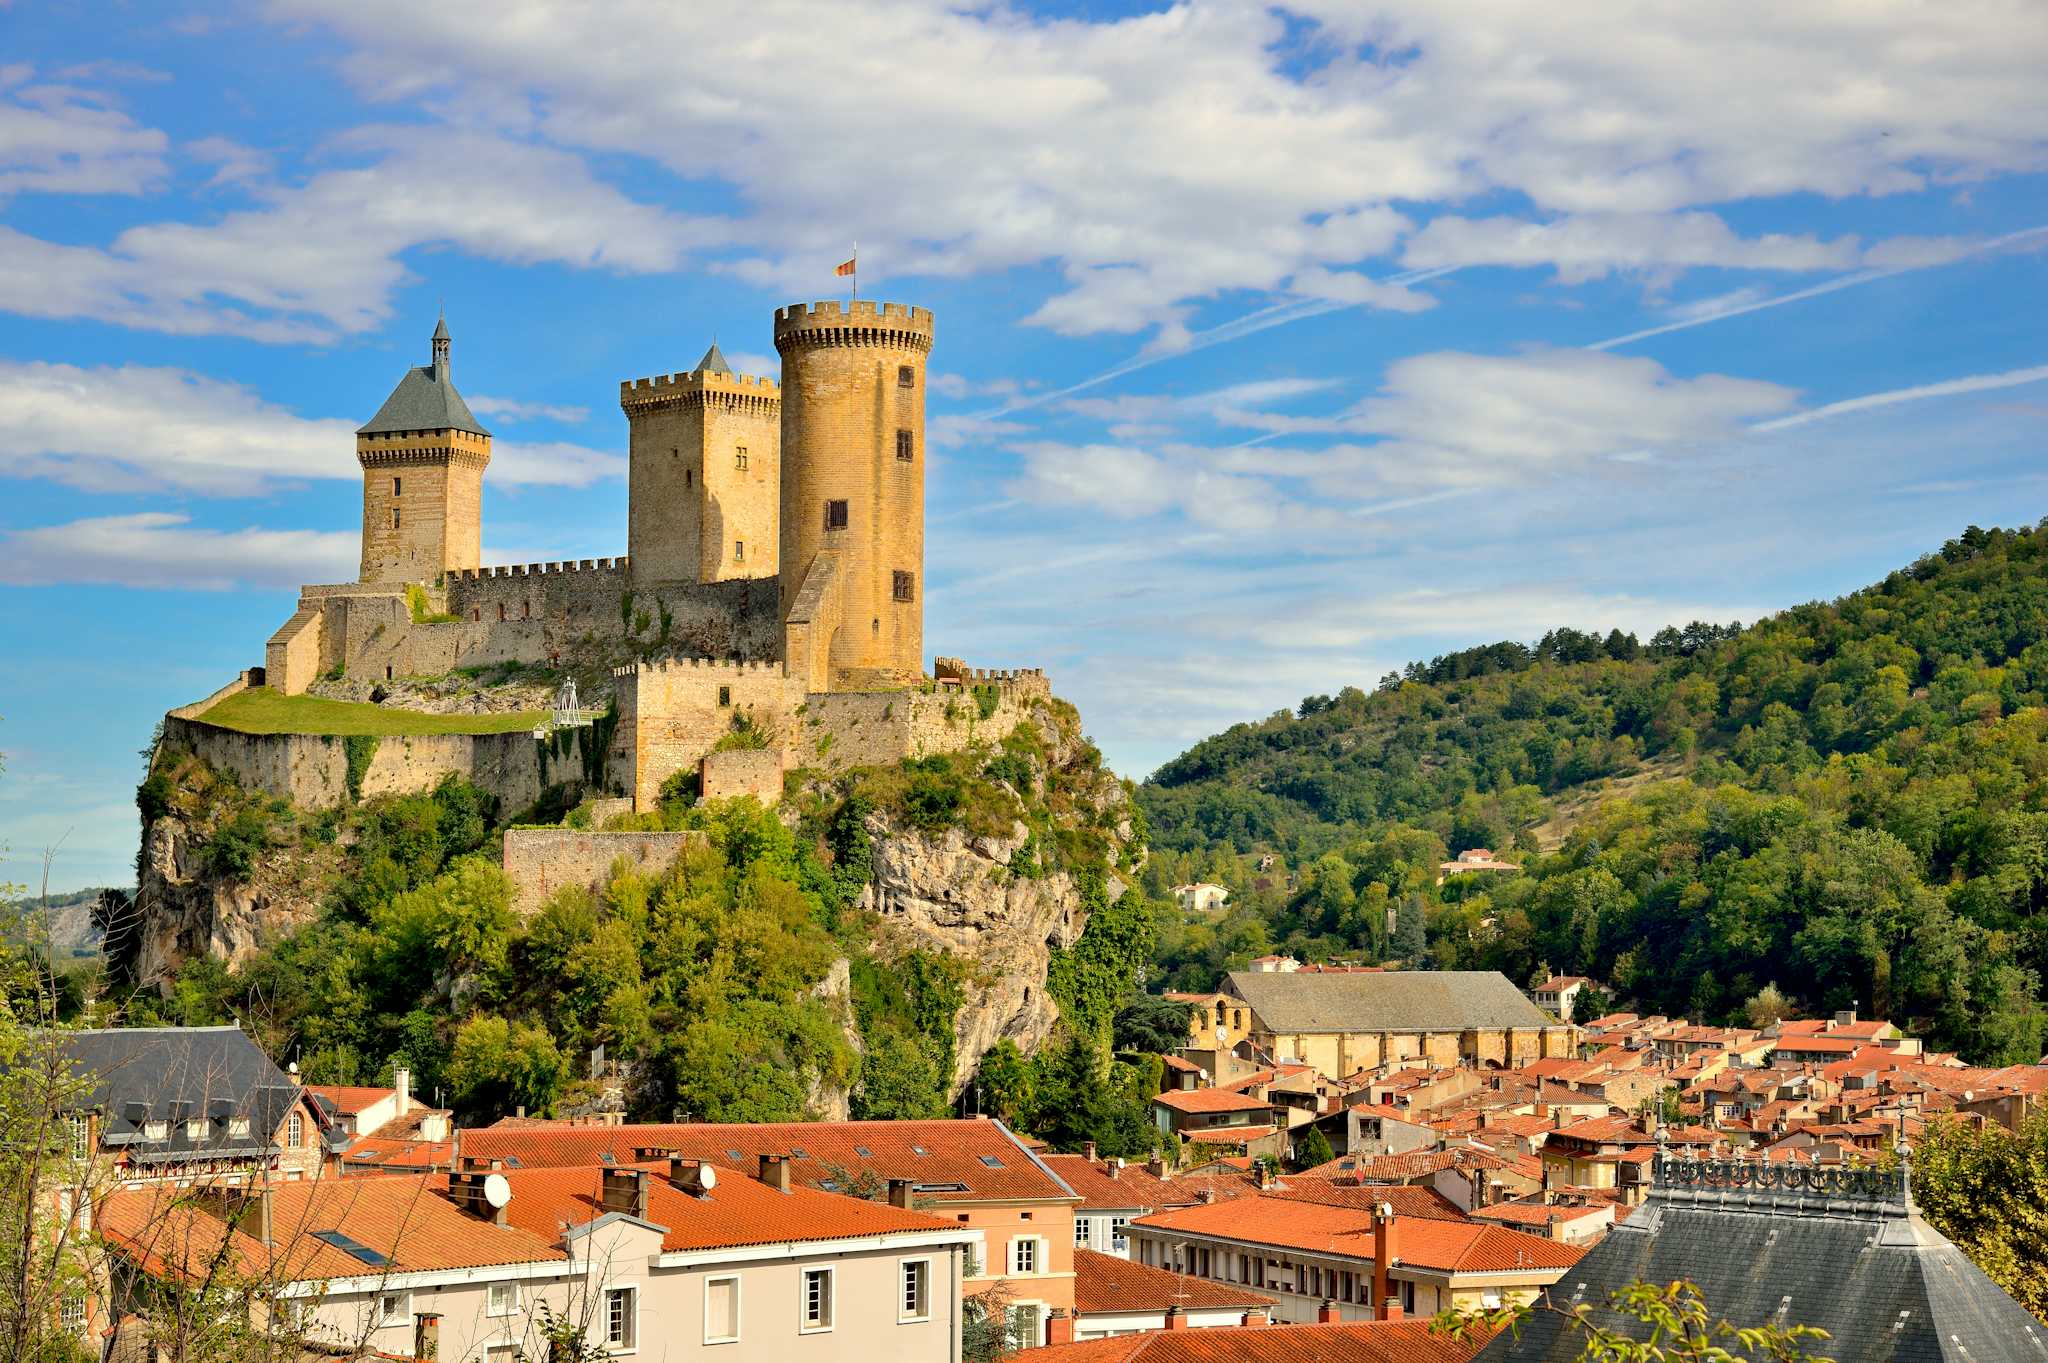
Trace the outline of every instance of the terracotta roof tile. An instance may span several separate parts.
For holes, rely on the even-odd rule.
[[[1268,1102],[1228,1088],[1210,1088],[1191,1090],[1168,1090],[1157,1095],[1152,1101],[1181,1113],[1212,1113],[1242,1111],[1264,1111],[1272,1106]],[[1271,1080],[1272,1074],[1252,1077]]]
[[[593,1166],[607,1153],[620,1163],[633,1162],[639,1149],[658,1149],[729,1167],[755,1169],[761,1153],[789,1155],[793,1179],[818,1188],[843,1173],[910,1179],[919,1184],[918,1196],[947,1202],[1070,1199],[1076,1195],[996,1120],[978,1119],[745,1124],[499,1125],[461,1133],[461,1152],[466,1159],[496,1158],[525,1167]]]
[[[1079,1247],[1074,1251],[1075,1307],[1080,1314],[1120,1312],[1161,1311],[1176,1304],[1185,1309],[1243,1309],[1270,1306],[1276,1299],[1244,1288],[1140,1264],[1089,1249]]]
[[[1047,1165],[1083,1199],[1076,1211],[1120,1210],[1181,1205],[1198,1200],[1191,1190],[1175,1187],[1179,1180],[1161,1180],[1139,1165],[1125,1165],[1113,1173],[1108,1161],[1091,1162],[1082,1154],[1051,1154],[1043,1157]]]
[[[306,1085],[307,1092],[328,1100],[341,1115],[354,1115],[374,1104],[394,1096],[395,1089],[363,1086]]]
[[[1368,1209],[1328,1206],[1260,1196],[1235,1201],[1155,1213],[1131,1223],[1136,1226],[1212,1235],[1237,1241],[1371,1260],[1374,1243],[1373,1215]],[[1494,1226],[1395,1216],[1396,1259],[1400,1264],[1449,1272],[1482,1272],[1556,1268],[1561,1272],[1579,1259],[1583,1251],[1542,1238]]]
[[[1413,1320],[1191,1329],[1153,1332],[1039,1348],[1024,1355],[1033,1363],[1467,1363],[1490,1338],[1490,1332],[1476,1331],[1460,1342],[1431,1332],[1429,1320]]]
[[[1200,1144],[1239,1144],[1273,1134],[1277,1129],[1273,1124],[1226,1126],[1186,1130],[1179,1133],[1184,1141]]]

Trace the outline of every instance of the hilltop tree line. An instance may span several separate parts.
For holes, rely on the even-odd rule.
[[[1172,982],[1195,987],[1264,949],[1503,970],[1521,982],[1545,970],[1591,975],[1645,1007],[1713,1022],[1739,1021],[1768,987],[1806,1011],[1855,1006],[1927,1033],[1936,1045],[1984,1062],[2036,1060],[2045,1041],[2040,996],[2048,950],[2048,529],[1972,529],[1935,553],[1840,601],[1803,605],[1746,628],[1700,624],[1661,632],[1639,649],[1628,635],[1551,631],[1534,648],[1506,642],[1417,664],[1369,695],[1353,688],[1198,743],[1141,788],[1162,878],[1198,866],[1239,892],[1230,910],[1202,920],[1162,915],[1158,965]],[[1438,878],[1438,863],[1474,845],[1513,850],[1523,874]],[[1262,876],[1256,861],[1270,852],[1281,869]]]

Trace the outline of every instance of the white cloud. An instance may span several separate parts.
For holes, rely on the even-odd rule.
[[[186,515],[147,512],[83,519],[60,525],[9,531],[4,534],[5,555],[0,555],[0,580],[12,585],[45,585],[57,583],[108,583],[138,588],[224,590],[240,587],[294,588],[305,582],[345,581],[353,578],[359,563],[359,539],[355,533],[251,528],[224,531],[191,526]]]
[[[583,406],[550,404],[484,395],[472,395],[465,398],[472,411],[478,414],[510,422],[543,420],[567,424],[581,423],[589,417],[589,409]]]
[[[1672,214],[1614,214],[1574,216],[1548,223],[1505,217],[1473,219],[1451,216],[1436,219],[1403,246],[1403,261],[1414,268],[1450,265],[1551,266],[1564,283],[1580,283],[1616,272],[1701,267],[1798,271],[1852,268],[1860,262],[1863,253],[1854,237],[1825,241],[1812,236],[1769,235],[1746,239],[1737,236],[1719,217],[1702,211]]]
[[[229,333],[267,341],[315,341],[372,329],[389,317],[391,294],[408,276],[400,255],[419,246],[446,242],[495,261],[641,273],[674,270],[688,250],[718,239],[724,229],[637,202],[595,178],[580,156],[465,129],[367,128],[338,139],[331,150],[369,163],[320,173],[300,188],[258,187],[263,206],[228,214],[213,224],[163,222],[128,228],[104,248],[55,244],[0,227],[0,307],[33,316],[88,318],[183,334]]]
[[[0,475],[47,478],[90,490],[174,488],[221,496],[255,495],[284,479],[360,479],[354,452],[354,420],[304,418],[244,387],[178,369],[134,365],[88,368],[62,364],[0,360]],[[579,486],[624,473],[622,456],[574,445],[496,442],[489,478],[499,483]]]
[[[1969,376],[1957,379],[1869,394],[1828,404],[1806,411],[1756,424],[1752,429],[1758,432],[1770,432],[1798,427],[1846,414],[1935,398],[1971,394],[2048,381],[2048,364],[2025,369]]]
[[[162,131],[141,126],[95,92],[61,84],[33,83],[33,69],[25,64],[0,66],[0,198],[23,192],[138,195],[159,185],[166,178],[168,138]]]
[[[546,3],[274,0],[275,14],[330,26],[358,48],[347,69],[372,96],[437,100],[567,146],[654,158],[679,176],[733,185],[747,213],[739,276],[794,292],[819,286],[854,237],[873,288],[904,274],[964,274],[1051,263],[1068,282],[1031,320],[1067,332],[1159,330],[1169,346],[1188,335],[1190,304],[1228,289],[1321,291],[1412,308],[1422,300],[1350,279],[1345,268],[1388,252],[1404,223],[1390,205],[1521,193],[1542,213],[1661,215],[1756,196],[1881,194],[2044,167],[2048,118],[2048,12],[2030,0],[1787,6],[1752,0],[1710,7],[1652,0],[1570,6],[1428,0],[1295,0],[1283,10],[1204,0],[1115,20],[1038,19],[1006,7],[792,0],[737,6],[626,3],[605,26]],[[1831,244],[1767,239],[1750,254],[1826,257]],[[472,93],[497,92],[480,115]]]
[[[209,188],[255,183],[268,179],[274,168],[274,158],[271,154],[224,137],[207,137],[185,144],[181,150],[189,157],[216,168],[208,183]]]

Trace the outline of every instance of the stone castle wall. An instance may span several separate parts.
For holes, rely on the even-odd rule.
[[[635,869],[660,873],[671,867],[686,844],[705,841],[702,831],[594,831],[563,828],[514,828],[505,831],[502,866],[514,889],[513,909],[524,918],[538,912],[557,891],[568,886],[596,891],[609,881],[613,866],[622,860]]]
[[[678,771],[695,770],[720,740],[734,731],[735,716],[743,712],[755,726],[768,730],[779,753],[790,719],[803,702],[802,683],[789,675],[779,663],[731,663],[701,660],[631,665],[614,670],[614,684],[621,718],[614,733],[609,769],[613,779],[626,786],[637,810],[654,808],[662,783]]]
[[[534,805],[541,792],[538,748],[530,733],[522,731],[504,734],[391,736],[380,738],[361,784],[362,797],[430,792],[448,775],[457,775],[496,797],[504,814]],[[246,733],[171,714],[165,719],[164,744],[189,750],[216,770],[232,774],[244,788],[262,791],[308,809],[338,808],[348,802],[346,740],[330,735]]]
[[[779,558],[780,407],[778,386],[764,378],[696,372],[622,382],[619,402],[629,421],[629,549],[634,577],[644,582],[713,581],[775,574]]]
[[[783,757],[780,749],[714,751],[701,758],[699,795],[704,801],[750,796],[770,807],[779,802],[783,791],[784,775]]]

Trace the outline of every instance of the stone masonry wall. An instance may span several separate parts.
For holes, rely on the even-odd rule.
[[[310,809],[336,808],[348,801],[346,740],[324,735],[246,733],[171,714],[165,720],[164,743],[190,750],[217,770],[232,773],[244,787],[258,789]],[[541,787],[537,745],[529,733],[387,737],[380,739],[362,781],[362,796],[429,792],[448,774],[458,775],[498,798],[504,813],[525,808],[537,801]]]
[[[649,810],[657,803],[661,783],[679,770],[693,770],[734,727],[734,715],[744,711],[756,726],[766,728],[780,742],[802,700],[801,683],[788,676],[779,663],[730,663],[692,660],[621,667],[614,674],[620,718],[614,737],[609,769],[613,779],[627,785],[636,809]]]
[[[714,751],[700,760],[700,798],[705,800],[726,799],[751,796],[769,807],[778,803],[782,795],[784,771],[782,753],[775,749]]]
[[[524,918],[538,912],[556,891],[568,886],[597,890],[609,880],[613,866],[622,859],[637,869],[662,873],[672,866],[685,845],[705,840],[700,831],[605,832],[559,828],[514,828],[504,834],[503,868],[513,887],[513,909]]]

